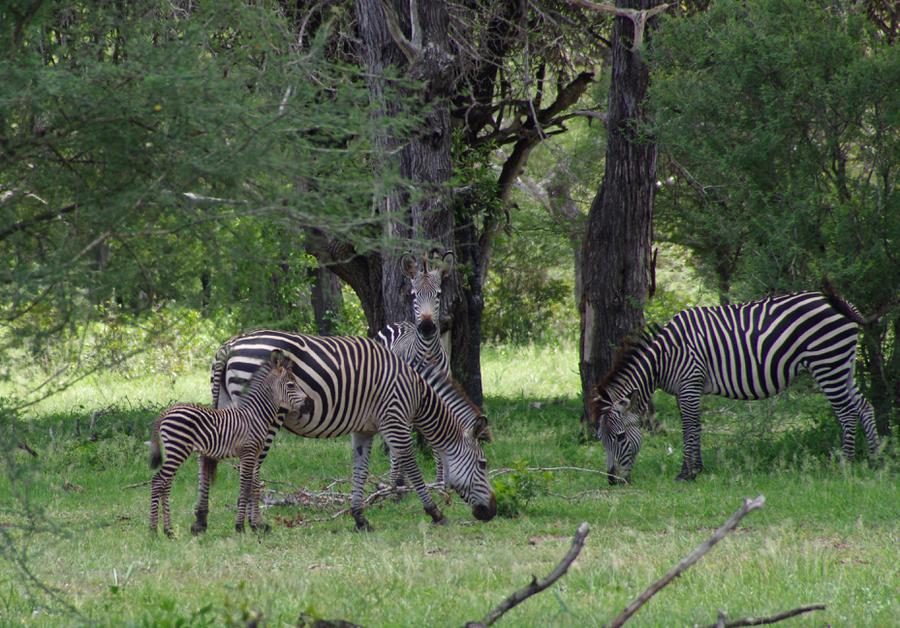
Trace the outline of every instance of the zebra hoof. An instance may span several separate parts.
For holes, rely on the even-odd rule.
[[[374,529],[369,522],[364,519],[356,522],[355,531],[358,532],[373,532]]]
[[[255,525],[251,524],[251,528],[256,532],[260,534],[265,534],[271,532],[271,526],[266,523],[261,523]]]
[[[174,533],[172,529],[164,529],[164,533],[166,537],[170,539],[174,539]]]
[[[442,517],[438,519],[433,519],[432,524],[432,525],[439,526],[447,526],[449,525],[449,521],[446,517]]]
[[[207,529],[207,525],[197,522],[191,524],[190,528],[192,535],[197,536],[204,533]]]
[[[244,523],[240,523],[235,525],[235,531],[238,533],[243,533],[244,531]]]
[[[692,474],[680,473],[676,478],[675,482],[691,482],[696,479],[696,475]]]

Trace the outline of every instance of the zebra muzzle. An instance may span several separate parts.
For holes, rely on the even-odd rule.
[[[477,519],[483,521],[489,521],[496,515],[497,509],[496,498],[492,493],[488,505],[478,504],[472,507],[473,516]]]

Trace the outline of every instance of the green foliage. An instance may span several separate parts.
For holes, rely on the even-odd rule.
[[[826,276],[865,314],[888,311],[878,328],[865,328],[866,378],[882,417],[892,413],[890,385],[900,374],[896,342],[892,338],[900,311],[896,301],[900,284],[900,197],[896,183],[900,146],[900,48],[888,44],[855,2],[759,0],[753,2],[717,1],[707,12],[664,20],[653,42],[651,102],[667,175],[656,201],[655,227],[658,234],[691,250],[700,270],[724,299],[745,300],[772,291],[817,289]]]
[[[537,472],[528,470],[528,462],[521,460],[517,460],[511,465],[512,471],[495,478],[492,483],[497,501],[497,512],[499,516],[510,518],[517,518],[526,511],[530,502],[536,497],[547,492],[553,477],[552,472]]]

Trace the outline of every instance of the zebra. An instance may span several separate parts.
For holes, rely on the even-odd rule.
[[[314,438],[325,438],[351,434],[353,461],[351,512],[358,530],[373,529],[363,514],[363,491],[374,433],[380,432],[403,473],[411,482],[434,523],[445,523],[444,517],[427,490],[413,453],[410,427],[416,427],[443,459],[445,480],[471,508],[475,519],[487,521],[496,515],[496,499],[487,478],[485,457],[479,442],[488,432],[487,420],[481,415],[470,428],[464,428],[441,396],[453,396],[452,383],[439,377],[433,365],[422,375],[372,339],[348,336],[321,337],[270,330],[257,330],[231,339],[220,348],[213,366],[212,383],[214,404],[222,408],[240,394],[241,387],[268,353],[275,349],[283,350],[293,362],[293,370],[305,392],[312,401],[313,412],[298,418],[292,415],[285,416],[285,427],[298,435]]]
[[[620,352],[618,360],[592,397],[591,412],[598,438],[604,443],[610,484],[628,479],[642,441],[637,415],[646,404],[656,387],[676,396],[683,427],[683,462],[677,480],[692,480],[703,468],[700,445],[699,396],[710,393],[730,398],[747,400],[771,397],[785,389],[801,370],[809,371],[834,410],[842,430],[842,451],[847,460],[854,458],[856,418],[861,424],[873,455],[879,444],[872,407],[853,383],[858,327],[864,320],[856,308],[829,288],[824,292],[804,292],[768,297],[751,302],[713,307],[693,307],[677,313],[664,327],[647,330]]]
[[[440,325],[441,313],[440,299],[442,282],[449,272],[455,260],[455,254],[450,250],[441,255],[438,249],[433,249],[428,256],[423,254],[420,267],[415,257],[406,254],[400,261],[404,275],[410,280],[415,323],[405,321],[387,325],[376,334],[376,339],[392,352],[400,357],[420,372],[433,366],[436,373],[444,378],[451,380],[448,355],[441,341]],[[478,418],[484,416],[482,410],[470,400],[457,384],[453,381],[455,393],[443,401],[454,407],[455,413],[465,428],[472,428]],[[396,486],[404,485],[404,478],[396,460],[391,458],[391,483]],[[435,454],[436,477],[438,485],[444,483],[444,471],[441,456]],[[490,439],[490,434],[486,433],[485,438]]]
[[[402,271],[410,280],[413,299],[414,322],[405,321],[386,325],[376,335],[376,339],[393,353],[399,356],[408,363],[417,363],[422,365],[435,364],[439,373],[449,376],[449,358],[441,340],[440,324],[441,312],[440,300],[442,283],[452,267],[455,257],[450,250],[439,256],[436,249],[431,251],[431,260],[428,255],[423,255],[421,268],[413,256],[405,255],[401,260]]]
[[[287,357],[282,351],[272,351],[248,383],[246,391],[234,407],[217,409],[191,404],[180,404],[169,407],[155,421],[151,438],[150,466],[154,469],[161,467],[151,481],[150,529],[155,534],[158,526],[158,508],[162,505],[164,533],[172,537],[168,499],[174,477],[182,463],[196,450],[201,454],[196,520],[191,527],[192,533],[199,534],[206,530],[207,524],[209,485],[214,479],[217,462],[223,458],[240,457],[240,488],[235,529],[242,533],[246,519],[254,530],[261,529],[259,509],[259,472],[260,452],[270,446],[287,413],[308,414],[310,402],[292,371]]]

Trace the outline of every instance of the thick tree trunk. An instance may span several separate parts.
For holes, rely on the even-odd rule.
[[[580,304],[581,326],[580,369],[584,402],[584,417],[588,417],[588,404],[595,388],[611,367],[616,347],[626,336],[643,325],[643,308],[650,284],[651,252],[651,221],[658,147],[636,128],[645,118],[644,101],[649,83],[649,72],[638,51],[630,50],[633,33],[632,21],[616,17],[613,32],[612,79],[608,99],[607,125],[608,137],[603,181],[589,213],[582,250],[583,272],[583,292]],[[616,5],[624,8],[647,9],[659,3],[655,0],[620,1]],[[649,31],[643,40],[649,43]]]
[[[389,3],[397,17],[402,34],[417,49],[411,60],[401,50],[391,33],[381,0],[357,0],[357,11],[364,58],[370,75],[369,84],[371,97],[383,116],[395,116],[401,113],[396,104],[384,99],[383,77],[388,67],[399,68],[404,75],[424,83],[417,95],[428,114],[416,133],[403,144],[396,167],[400,175],[414,183],[421,197],[409,198],[396,193],[386,198],[383,211],[394,214],[387,227],[389,238],[411,238],[447,250],[455,250],[453,215],[446,198],[446,186],[452,174],[449,101],[454,89],[452,77],[455,60],[451,53],[447,30],[449,19],[445,3],[438,0],[421,0],[413,4],[397,0]],[[451,369],[467,391],[476,399],[481,399],[479,351],[480,333],[470,334],[467,296],[461,289],[458,262],[445,281],[442,294],[442,310],[445,314],[442,331],[450,333]],[[399,259],[405,250],[382,257],[381,276],[384,317],[387,322],[411,320],[412,312],[408,279],[401,273]],[[395,137],[380,137],[377,145],[386,159],[397,153],[402,140]],[[416,11],[415,20],[408,14],[411,8]],[[424,251],[407,251],[421,256]]]
[[[315,269],[311,294],[311,298],[318,334],[327,336],[336,334],[335,317],[340,314],[343,304],[343,299],[340,279],[330,270],[322,264]]]

